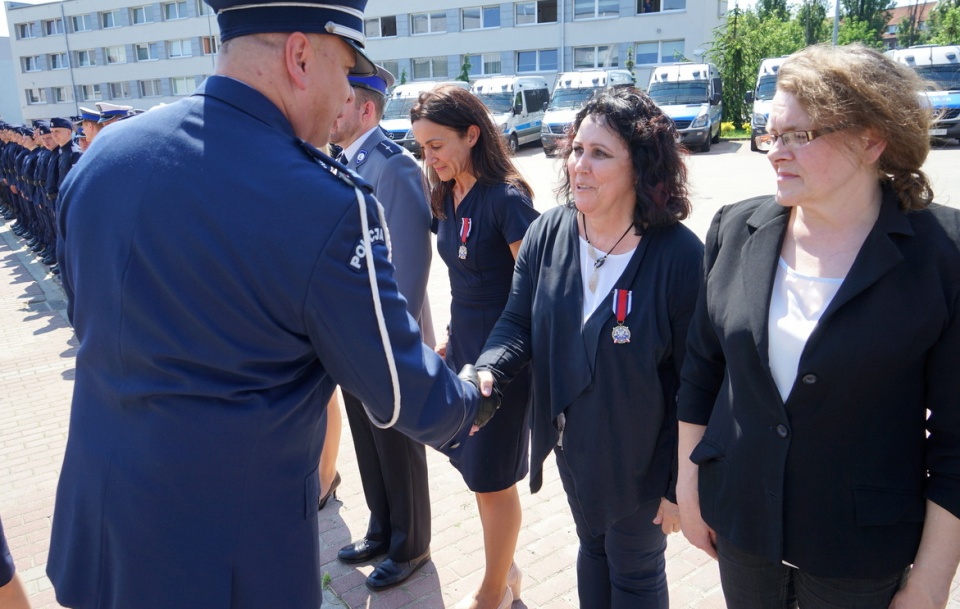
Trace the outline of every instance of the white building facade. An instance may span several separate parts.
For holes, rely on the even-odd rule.
[[[399,80],[449,80],[459,76],[466,59],[471,80],[492,75],[542,75],[552,85],[558,73],[583,69],[627,67],[630,60],[639,85],[644,88],[654,65],[683,60],[699,61],[727,9],[726,0],[530,0],[484,4],[463,0],[368,0],[365,24],[369,56],[396,74]],[[189,95],[214,69],[219,43],[218,26],[210,8],[200,0],[149,2],[145,0],[67,0],[36,5],[5,2],[17,92],[24,120],[79,114],[79,107],[105,101],[144,109]]]
[[[14,72],[24,120],[77,115],[81,106],[93,108],[96,102],[103,101],[145,109],[189,95],[206,76],[213,73],[219,42],[219,30],[211,9],[200,0],[173,0],[169,2],[155,2],[123,0],[67,0],[34,6],[6,1]]]
[[[684,60],[699,61],[727,9],[727,0],[529,0],[484,4],[469,0],[368,0],[365,25],[368,54],[402,80],[444,80],[458,77],[467,58],[470,62],[470,80],[493,75],[544,75],[552,86],[558,72],[601,68],[625,68],[632,59],[637,83],[644,89],[654,65]]]

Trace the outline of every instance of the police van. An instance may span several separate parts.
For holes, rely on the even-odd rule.
[[[712,143],[719,143],[722,112],[722,87],[720,74],[715,65],[706,63],[674,63],[655,67],[652,72],[647,93],[674,122],[684,144],[689,148],[697,147],[704,152],[709,152]]]
[[[549,101],[549,91],[545,77],[537,76],[505,76],[477,79],[470,89],[487,107],[495,124],[500,131],[512,153],[516,152],[522,144],[539,140],[542,120]]]
[[[566,137],[567,130],[572,123],[577,113],[584,104],[595,92],[608,86],[633,86],[635,82],[633,74],[629,70],[612,69],[569,72],[561,74],[556,82],[550,102],[543,119],[540,136],[544,151],[547,156],[554,156],[560,144]]]
[[[442,84],[451,84],[469,90],[469,84],[465,81],[455,80],[451,81],[418,81],[397,85],[389,92],[380,125],[390,139],[418,156],[421,150],[416,142],[411,128],[410,111],[417,102],[420,94]]]
[[[933,45],[920,45],[902,49],[892,50],[884,53],[894,60],[911,67],[923,78],[931,83],[932,87],[923,93],[928,100],[935,113],[935,121],[930,131],[930,137],[942,139],[951,138],[960,140],[960,45],[937,46]]]
[[[746,93],[743,100],[748,104],[752,104],[751,123],[751,141],[750,146],[752,151],[759,151],[756,143],[757,137],[767,133],[766,128],[773,96],[775,95],[777,77],[780,66],[785,60],[786,56],[772,58],[767,58],[762,60],[759,68],[757,81],[755,89]]]

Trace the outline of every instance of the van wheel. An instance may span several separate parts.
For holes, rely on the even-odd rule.
[[[517,153],[519,149],[519,143],[518,138],[516,134],[511,134],[508,141],[508,146],[510,154],[513,155]]]
[[[757,146],[755,138],[754,139],[751,135],[750,142],[750,150],[754,152],[759,152],[759,148]]]
[[[718,128],[716,133],[713,137],[711,141],[713,144],[717,144],[720,142],[721,130],[718,126]]]
[[[710,151],[711,149],[711,144],[712,138],[708,136],[704,144],[701,145],[700,150],[700,151],[705,153]]]

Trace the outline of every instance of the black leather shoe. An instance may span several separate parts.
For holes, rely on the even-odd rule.
[[[430,560],[430,554],[429,550],[422,555],[410,561],[402,562],[396,562],[389,558],[384,559],[374,570],[366,580],[366,586],[370,589],[376,591],[386,590],[403,582]]]
[[[342,548],[338,552],[338,559],[345,563],[357,563],[366,562],[378,557],[386,554],[389,548],[389,544],[384,542],[372,541],[365,538],[353,543]]]
[[[335,493],[341,482],[341,477],[338,471],[336,472],[335,477],[332,482],[330,487],[324,495],[319,500],[318,507],[318,511],[323,509],[331,496],[336,497]]]

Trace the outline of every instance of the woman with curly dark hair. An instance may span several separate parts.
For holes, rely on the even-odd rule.
[[[667,534],[680,530],[675,495],[677,424],[675,403],[688,325],[700,286],[702,246],[698,238],[680,223],[690,212],[686,191],[686,171],[672,121],[641,91],[629,88],[602,90],[577,115],[561,156],[565,162],[561,191],[568,203],[544,214],[531,225],[520,249],[510,298],[477,363],[484,391],[505,386],[529,361],[533,375],[531,485],[535,493],[542,484],[542,463],[553,450],[581,543],[576,567],[581,608],[667,608],[668,600],[664,554]]]

